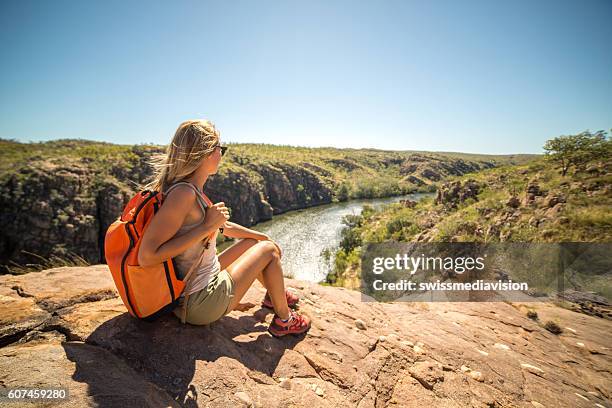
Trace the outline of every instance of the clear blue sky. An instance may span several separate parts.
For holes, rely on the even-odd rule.
[[[0,67],[0,136],[27,142],[72,137],[126,144],[146,143],[167,144],[181,120],[202,117],[214,120],[225,142],[251,142],[313,146],[364,147],[491,153],[540,153],[543,142],[552,136],[612,128],[612,2],[608,0],[448,1],[217,1],[2,1],[0,8],[0,32],[2,59]]]

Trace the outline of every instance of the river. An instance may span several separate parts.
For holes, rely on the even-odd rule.
[[[335,252],[341,240],[341,231],[344,227],[341,221],[344,216],[350,214],[359,214],[365,204],[377,207],[404,199],[419,200],[432,194],[430,193],[416,193],[401,196],[373,199],[358,199],[301,209],[274,216],[272,220],[259,223],[249,228],[265,233],[278,243],[283,253],[281,261],[285,275],[296,279],[317,282],[323,281],[330,270],[331,266],[320,253],[327,248]],[[225,245],[219,245],[219,250],[225,249]]]

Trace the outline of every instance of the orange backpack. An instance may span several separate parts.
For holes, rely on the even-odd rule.
[[[106,260],[122,300],[131,315],[140,319],[151,321],[162,315],[170,312],[179,305],[179,299],[199,262],[195,262],[183,279],[178,278],[174,258],[167,259],[161,263],[144,267],[138,265],[138,251],[140,247],[142,237],[153,217],[163,204],[164,199],[174,187],[180,184],[186,184],[192,187],[196,192],[198,199],[202,199],[197,189],[193,184],[186,182],[174,183],[163,195],[161,192],[146,190],[140,192],[129,201],[120,217],[110,225],[106,233],[104,247]],[[207,205],[213,205],[207,198]],[[210,240],[214,233],[205,239]]]

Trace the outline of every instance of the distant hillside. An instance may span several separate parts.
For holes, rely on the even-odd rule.
[[[366,206],[361,214],[345,220],[347,227],[343,232],[341,247],[335,254],[335,272],[328,276],[328,281],[332,284],[354,288],[359,286],[360,257],[362,243],[391,241],[414,242],[612,242],[612,160],[608,157],[592,161],[582,168],[562,176],[558,168],[542,158],[520,165],[506,165],[473,174],[449,178],[440,184],[436,196],[416,202],[407,201],[391,204],[377,210]],[[599,281],[596,288],[603,294],[612,299],[612,281]]]
[[[0,260],[5,272],[20,272],[25,265],[32,269],[55,266],[65,260],[78,264],[103,262],[103,240],[106,229],[117,218],[125,204],[142,184],[148,182],[153,172],[147,162],[152,154],[164,151],[163,146],[147,145],[117,145],[109,143],[67,139],[36,143],[24,143],[0,139],[0,203],[3,209],[0,221]],[[230,144],[219,171],[206,184],[205,191],[213,201],[225,201],[232,210],[232,221],[248,226],[286,211],[355,198],[373,198],[434,189],[433,183],[452,175],[459,175],[509,163],[522,163],[532,157],[528,155],[491,156],[454,153],[432,153],[367,149],[310,148],[259,144]]]

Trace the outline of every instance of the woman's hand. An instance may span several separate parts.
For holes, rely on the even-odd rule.
[[[216,230],[222,226],[229,218],[229,209],[225,206],[224,202],[220,202],[214,204],[206,209],[205,216],[204,224],[214,230]]]

